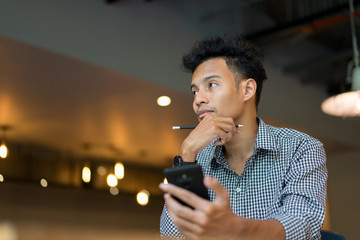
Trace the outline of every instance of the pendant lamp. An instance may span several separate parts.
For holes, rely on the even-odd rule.
[[[354,56],[353,61],[349,63],[348,68],[348,79],[351,79],[351,91],[339,94],[335,96],[330,97],[323,102],[321,106],[322,111],[327,114],[340,117],[360,117],[360,73],[359,54],[355,32],[354,11],[353,0],[349,0],[350,14],[350,18],[352,38]]]

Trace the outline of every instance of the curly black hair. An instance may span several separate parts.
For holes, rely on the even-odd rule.
[[[232,37],[225,35],[222,37],[218,37],[210,38],[197,42],[190,51],[190,52],[183,56],[182,65],[183,70],[189,72],[193,73],[198,66],[205,61],[210,59],[219,57],[223,58],[231,71],[241,80],[251,78],[255,80],[257,84],[256,97],[255,101],[257,107],[259,102],[263,83],[263,81],[267,79],[266,73],[263,66],[263,54],[254,46],[249,42],[241,37],[235,36]]]

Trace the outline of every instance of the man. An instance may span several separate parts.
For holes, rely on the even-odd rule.
[[[217,239],[320,239],[320,229],[324,221],[325,209],[327,172],[326,167],[326,159],[322,144],[317,140],[305,134],[291,129],[277,128],[265,124],[257,115],[257,106],[260,99],[262,84],[267,77],[262,64],[262,56],[253,46],[240,38],[225,37],[208,39],[198,43],[191,52],[183,57],[184,69],[193,72],[191,86],[194,97],[193,108],[200,122],[184,141],[180,149],[180,155],[184,163],[201,165],[205,174],[204,185],[209,188],[210,202],[186,190],[171,184],[160,184],[160,188],[164,191],[165,204],[161,219],[160,229],[162,238]],[[174,197],[178,198],[192,207],[188,207],[179,203]],[[237,123],[245,126],[237,128]]]

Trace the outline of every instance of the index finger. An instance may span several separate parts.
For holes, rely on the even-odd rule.
[[[161,183],[163,184],[160,184],[160,189],[168,193],[172,196],[177,198],[185,203],[191,207],[195,209],[199,209],[204,205],[205,205],[211,202],[210,201],[199,196],[197,194],[190,191],[184,188],[176,186],[176,185],[170,183],[166,184]]]
[[[214,200],[214,203],[222,204],[223,203],[228,203],[229,199],[228,192],[220,183],[217,179],[209,176],[205,176],[204,181],[204,185],[208,188],[214,189],[213,190],[216,196]]]

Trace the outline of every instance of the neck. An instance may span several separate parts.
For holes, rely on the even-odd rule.
[[[246,162],[247,159],[252,155],[255,144],[257,134],[258,130],[258,125],[256,119],[256,115],[240,120],[235,123],[239,124],[243,124],[245,126],[237,130],[239,133],[237,134],[227,143],[225,145],[226,156],[227,160]]]

